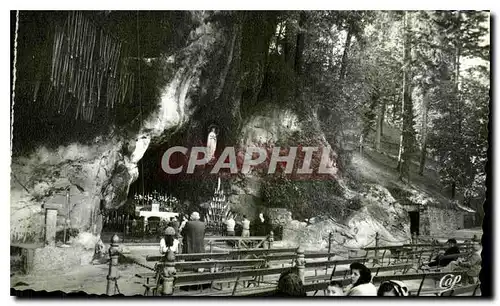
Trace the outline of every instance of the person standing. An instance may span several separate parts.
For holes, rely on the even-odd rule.
[[[243,228],[242,233],[242,237],[250,237],[250,221],[248,220],[246,215],[243,216],[242,226]]]
[[[234,237],[235,235],[235,227],[236,223],[231,214],[225,222],[226,228],[226,233],[228,237]],[[226,242],[230,247],[234,247],[234,241],[228,241]]]
[[[254,222],[252,227],[253,229],[253,235],[256,236],[267,236],[269,233],[269,227],[267,218],[264,217],[263,213],[260,213],[256,220]]]
[[[191,220],[186,223],[182,231],[182,235],[184,240],[183,249],[183,253],[204,253],[205,251],[204,243],[205,231],[205,226],[204,222],[200,221],[200,217],[198,212],[193,212],[190,218]]]
[[[227,220],[226,219],[226,224],[227,236],[234,237],[235,235],[235,230],[234,232],[235,226],[235,221],[232,216],[229,216]]]
[[[183,219],[179,227],[179,232],[183,232],[182,231],[188,221],[188,219],[187,215],[183,215]]]
[[[180,227],[178,220],[177,222],[177,218],[174,216],[175,217],[171,217],[170,220],[169,226],[172,227],[175,231],[175,237],[177,237],[179,232],[179,225]]]

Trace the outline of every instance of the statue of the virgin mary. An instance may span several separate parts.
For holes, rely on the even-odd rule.
[[[217,142],[217,138],[216,127],[214,126],[212,126],[208,135],[207,142],[207,155],[206,157],[208,161],[211,161],[214,157],[215,152],[216,150]]]

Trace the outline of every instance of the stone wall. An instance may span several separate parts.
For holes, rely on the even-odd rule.
[[[292,216],[291,212],[284,208],[269,208],[266,213],[271,223],[271,224],[276,225],[286,226],[288,224],[292,221]]]
[[[446,236],[452,236],[455,231],[459,229],[463,229],[464,225],[464,214],[462,211],[451,209],[444,209],[432,206],[428,206],[420,212],[420,221],[421,235],[427,235],[439,237]]]
[[[427,235],[425,236],[431,235],[430,225],[430,221],[427,209],[427,206],[421,206],[420,210],[419,211],[420,215],[419,213],[420,220],[419,218],[419,234],[422,235]]]
[[[78,266],[86,265],[90,265],[91,263],[94,252],[93,250],[87,250],[81,247],[74,247],[64,248],[47,246],[47,247],[36,249],[33,260],[32,274],[45,274],[51,271],[71,270]]]

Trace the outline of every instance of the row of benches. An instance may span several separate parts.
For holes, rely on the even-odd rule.
[[[165,256],[151,256],[146,259],[157,263],[154,268],[141,265],[155,272],[143,273],[136,275],[145,280],[146,294],[150,291],[157,291],[161,288],[162,294],[167,295],[173,294],[175,289],[185,286],[209,284],[212,292],[201,291],[199,295],[250,295],[257,294],[261,291],[274,290],[278,276],[293,265],[297,268],[300,277],[309,291],[315,288],[315,292],[326,286],[330,280],[350,281],[347,277],[349,270],[340,266],[356,262],[362,262],[371,268],[374,274],[374,282],[383,281],[383,277],[390,279],[400,279],[404,276],[408,279],[421,280],[419,288],[414,295],[419,295],[422,291],[423,282],[427,279],[442,276],[446,272],[418,273],[418,264],[425,254],[431,254],[443,248],[443,245],[429,244],[419,244],[369,248],[364,249],[365,255],[346,259],[332,260],[337,254],[331,251],[331,246],[328,253],[305,253],[300,248],[272,249],[272,243],[265,243],[266,249],[243,249],[214,253],[192,254],[175,254],[171,251]],[[118,275],[117,271],[118,259],[120,255],[118,245],[119,238],[115,234],[110,249],[110,265],[107,294],[112,294]],[[380,261],[377,257],[377,251],[386,249],[391,251],[391,255],[386,257],[389,261],[385,266],[384,255]],[[210,273],[193,273],[193,270],[202,269],[210,269]],[[371,250],[376,250],[374,257],[368,256]],[[228,284],[229,292],[223,289],[224,283]],[[306,275],[306,270],[311,273],[314,269],[314,275]],[[176,290],[176,295],[183,294],[182,290]],[[272,242],[268,235],[265,241]],[[413,268],[416,273],[407,273]],[[472,291],[475,295],[477,287]],[[215,288],[218,283],[221,287]]]
[[[218,291],[208,293],[201,290],[200,295],[238,295],[247,292],[251,293],[254,288],[243,290],[235,290],[242,282],[244,287],[248,287],[253,284],[256,288],[262,284],[270,284],[264,281],[264,277],[274,276],[275,278],[295,263],[301,277],[307,286],[335,279],[346,280],[350,269],[336,269],[340,266],[356,262],[362,262],[367,264],[371,259],[374,282],[381,277],[388,277],[393,280],[398,272],[402,275],[411,275],[412,279],[421,279],[421,284],[416,295],[420,295],[420,290],[427,275],[439,276],[444,274],[421,273],[405,274],[411,269],[417,269],[414,262],[410,262],[388,265],[373,265],[373,257],[361,257],[339,260],[310,261],[311,259],[328,258],[335,257],[335,253],[305,253],[298,249],[250,249],[218,253],[190,254],[182,254],[172,257],[169,261],[170,269],[174,270],[177,274],[169,276],[168,271],[162,271],[166,264],[157,264],[157,271],[153,273],[145,273],[135,275],[145,280],[145,295],[157,292],[162,279],[168,280],[163,289],[163,294],[173,294],[175,289],[187,286],[210,284],[210,288],[214,290],[214,284],[227,283],[230,289],[230,283],[234,283],[231,292],[224,291],[221,286]],[[210,269],[210,273],[177,273],[179,271],[186,271],[201,268]],[[284,260],[291,260],[290,266],[273,267],[273,263],[278,263]],[[160,256],[149,256],[147,261],[158,261],[164,259]],[[314,269],[314,275],[305,276],[305,269]],[[394,271],[392,275],[382,276],[378,273]],[[211,259],[210,261],[194,261],[192,260]],[[318,271],[325,270],[324,274],[319,275]],[[328,268],[332,268],[332,272],[328,273]]]
[[[377,259],[379,258],[378,253],[382,252],[381,260],[383,261],[388,251],[391,255],[388,260],[393,259],[396,261],[399,261],[411,259],[417,259],[420,265],[425,258],[428,262],[429,261],[436,257],[440,252],[445,250],[448,246],[445,244],[441,244],[422,243],[418,244],[409,244],[386,246],[368,247],[362,248],[366,252],[364,256],[369,256],[370,252],[373,252],[373,256]],[[468,243],[460,243],[462,244],[457,244],[463,251],[467,252],[471,251],[471,245]]]

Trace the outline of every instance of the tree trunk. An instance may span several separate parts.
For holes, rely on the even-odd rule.
[[[296,48],[296,43],[297,41],[296,36],[297,34],[293,26],[293,22],[289,20],[289,21],[286,22],[285,31],[285,36],[283,42],[283,54],[285,61],[286,65],[292,69],[294,68],[294,63]]]
[[[396,116],[398,111],[398,105],[399,107],[398,99],[399,99],[398,95],[394,95],[394,97],[392,105],[392,121],[394,122],[396,120]]]
[[[461,117],[462,119],[461,108],[461,103],[459,91],[460,91],[460,66],[461,48],[460,35],[457,35],[455,43],[455,91],[457,104],[456,111],[458,123],[458,134],[461,134],[462,126]],[[460,29],[461,19],[461,15],[460,9],[457,13],[456,25],[457,29]]]
[[[362,158],[363,154],[364,140],[363,134],[361,134],[360,136],[359,143],[360,155]]]
[[[387,101],[384,100],[382,106],[381,118],[380,119],[382,124],[380,126],[380,136],[383,136],[383,124],[385,121],[385,117],[387,110]]]
[[[375,142],[375,146],[376,150],[380,152],[381,148],[381,140],[383,125],[384,120],[385,108],[386,104],[384,99],[379,107],[379,110],[377,118],[376,133]]]
[[[303,28],[304,27],[307,15],[303,10],[300,14],[299,23],[299,32],[297,36],[296,47],[295,57],[294,70],[298,76],[302,74],[302,66],[303,52],[305,44],[305,32]]]
[[[403,44],[403,83],[402,90],[403,88],[402,101],[402,108],[401,110],[404,117],[407,85],[406,78],[407,73],[407,69],[406,65],[408,61],[407,60],[407,53],[408,49],[407,42],[407,12],[404,13],[403,22],[404,39]],[[402,119],[401,126],[400,139],[398,156],[398,160],[397,169],[399,172],[399,179],[403,178],[401,175],[404,141],[404,127],[405,129],[404,122],[404,118]]]
[[[347,34],[347,37],[344,45],[344,49],[341,62],[340,72],[338,77],[339,83],[337,92],[337,96],[339,100],[342,93],[343,87],[343,81],[346,75],[347,67],[348,54],[351,40],[352,40],[352,32],[349,27]],[[340,148],[342,148],[344,139],[343,124],[342,122],[343,118],[340,118],[340,123],[341,135],[339,143]],[[330,121],[331,115],[331,109],[325,109],[324,111],[326,114],[327,119],[325,120],[326,122]],[[297,38],[297,48],[299,51],[299,35]],[[303,49],[303,39],[300,45]],[[301,14],[301,20],[305,22],[305,16],[303,20]],[[362,149],[360,149],[360,153],[362,154]],[[298,69],[300,66],[295,68]],[[299,65],[301,64],[296,64]]]
[[[427,145],[427,132],[428,110],[428,100],[427,91],[428,90],[424,89],[423,96],[423,101],[422,110],[423,114],[422,123],[421,134],[422,132],[421,151],[419,169],[419,175],[422,176],[425,168],[426,157],[427,155],[426,149]]]
[[[412,118],[412,113],[410,80],[410,75],[411,51],[408,20],[407,16],[408,12],[405,12],[404,19],[404,27],[405,37],[404,41],[403,76],[403,88],[402,111],[403,118],[402,119],[400,143],[398,161],[399,177],[401,181],[406,173],[409,179],[410,166],[410,152],[411,140]]]
[[[398,162],[397,167],[396,169],[401,172],[403,154],[403,133],[401,130],[400,139],[399,149],[398,156]],[[401,173],[400,174],[400,179],[401,177]]]
[[[347,65],[348,55],[349,50],[352,38],[352,32],[350,26],[347,30],[347,35],[346,40],[344,45],[344,49],[342,57],[340,70],[339,79],[340,86],[342,86],[342,83],[345,77]]]

